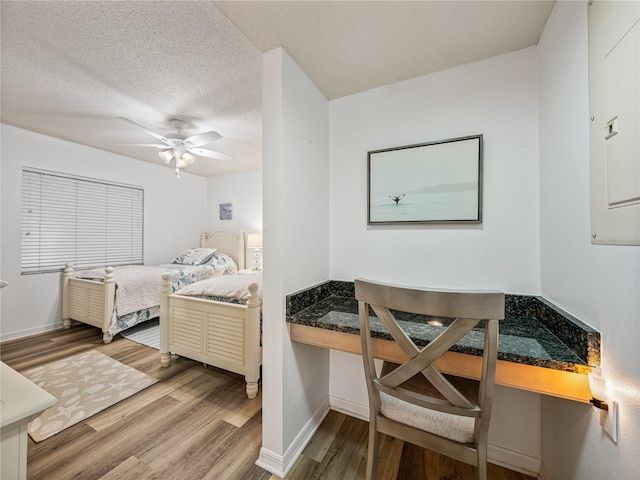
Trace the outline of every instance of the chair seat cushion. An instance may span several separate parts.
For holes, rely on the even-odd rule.
[[[404,401],[380,391],[381,409],[381,414],[388,418],[407,425],[412,426],[436,435],[462,443],[473,443],[474,426],[475,420],[471,417],[464,417],[427,409]]]

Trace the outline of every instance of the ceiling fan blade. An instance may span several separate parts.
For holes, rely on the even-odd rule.
[[[193,147],[197,147],[202,146],[215,141],[221,138],[221,136],[218,132],[212,131],[208,131],[210,132],[205,132],[188,137],[183,141],[187,144],[189,144]]]
[[[229,155],[214,151],[200,148],[188,148],[187,150],[191,153],[197,155],[215,159],[224,160],[232,160],[236,157]]]
[[[168,144],[169,143],[166,137],[154,132],[143,126],[126,118],[122,117],[118,117],[118,118],[127,122],[139,128],[140,128],[150,135]]]
[[[144,144],[124,143],[116,143],[116,145],[129,146],[136,146],[153,147],[161,149],[166,149],[170,148],[168,145],[164,144]]]

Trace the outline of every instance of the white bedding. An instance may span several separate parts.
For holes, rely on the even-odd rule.
[[[205,265],[192,266],[173,264],[167,264],[158,266],[122,266],[114,269],[114,278],[116,285],[116,296],[115,301],[117,316],[122,316],[159,305],[159,296],[162,285],[162,273],[170,272],[173,290],[176,290],[189,283],[224,274],[224,268]],[[94,269],[75,272],[77,278],[96,280],[103,280],[105,273],[104,269]]]
[[[229,275],[219,276],[195,282],[178,289],[175,294],[180,295],[197,297],[244,304],[248,299],[250,295],[248,288],[250,284],[255,283],[258,285],[258,296],[262,299],[262,274],[239,274],[235,275]]]

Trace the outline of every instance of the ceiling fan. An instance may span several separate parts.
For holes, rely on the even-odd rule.
[[[235,157],[223,153],[211,150],[200,148],[221,138],[219,132],[211,131],[189,136],[183,135],[183,129],[187,126],[184,121],[177,119],[172,119],[169,123],[177,132],[164,135],[159,134],[129,119],[122,117],[117,117],[143,130],[150,135],[161,141],[161,144],[121,144],[124,145],[154,147],[162,150],[158,154],[161,159],[164,163],[169,164],[175,159],[175,170],[179,179],[179,169],[189,167],[195,160],[195,155],[222,160],[231,160]]]

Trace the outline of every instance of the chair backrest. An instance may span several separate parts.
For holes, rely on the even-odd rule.
[[[478,292],[438,291],[414,287],[398,286],[355,279],[355,293],[358,301],[362,347],[369,394],[371,417],[376,418],[380,413],[380,394],[382,393],[411,404],[446,414],[473,418],[473,442],[486,441],[494,388],[497,353],[498,320],[504,319],[504,292]],[[471,337],[485,337],[478,350],[482,349],[482,368],[477,398],[477,402],[460,392],[433,364],[464,336],[473,330]],[[407,356],[407,360],[391,372],[379,376],[376,372],[371,345],[371,318],[369,307]],[[396,317],[400,316],[397,312],[413,313],[412,321],[430,323],[424,328],[442,330],[424,347],[417,347]],[[406,382],[417,375],[425,378],[438,394],[432,395],[406,390]],[[484,320],[483,328],[473,329]],[[432,326],[442,322],[442,328]],[[437,317],[429,319],[420,316]]]

